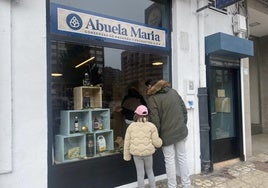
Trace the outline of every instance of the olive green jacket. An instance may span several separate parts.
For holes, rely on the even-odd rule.
[[[184,103],[181,97],[177,92],[177,91],[171,88],[169,83],[164,80],[160,80],[149,89],[146,93],[149,95],[147,104],[149,109],[149,121],[155,124],[159,132],[159,135],[163,142],[163,146],[167,146],[175,143],[187,137],[188,133],[188,129],[186,125],[187,123],[187,111]]]

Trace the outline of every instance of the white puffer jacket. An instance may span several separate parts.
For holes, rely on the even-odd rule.
[[[155,152],[156,148],[158,148],[162,146],[162,141],[158,134],[157,128],[156,127],[153,123],[149,122],[132,122],[127,129],[125,136],[124,145],[124,160],[128,161],[131,160],[131,155],[140,156],[146,156],[151,155]]]

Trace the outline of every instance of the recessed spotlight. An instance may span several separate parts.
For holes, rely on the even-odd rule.
[[[51,73],[51,76],[54,77],[60,77],[64,75],[61,73]]]
[[[153,62],[152,65],[157,66],[162,65],[164,63],[160,61],[155,61],[157,62]]]

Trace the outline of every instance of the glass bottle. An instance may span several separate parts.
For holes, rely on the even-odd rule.
[[[74,131],[75,133],[79,132],[79,126],[78,121],[78,117],[76,115],[74,123]]]
[[[90,84],[89,74],[87,72],[84,74],[83,85],[85,86],[89,86]]]
[[[90,94],[88,90],[84,90],[86,91],[83,93],[83,108],[86,109],[90,108],[91,104],[90,106]]]
[[[94,118],[94,123],[93,121],[94,126],[94,130],[98,130],[99,128],[99,122],[96,116]]]
[[[92,134],[88,134],[87,137],[87,150],[86,151],[87,157],[93,157],[94,155],[94,138]]]

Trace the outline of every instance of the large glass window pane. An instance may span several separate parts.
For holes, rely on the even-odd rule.
[[[216,78],[212,81],[211,90],[211,99],[212,107],[211,105],[212,115],[212,127],[211,125],[212,139],[214,140],[233,137],[235,136],[234,113],[233,96],[234,98],[233,79],[232,75],[233,73],[231,68],[231,70],[227,69],[220,69],[216,70],[212,69],[211,74],[212,74],[212,78]]]
[[[51,89],[53,116],[53,130],[55,138],[55,147],[57,152],[61,146],[62,148],[61,154],[56,152],[56,162],[62,162],[69,161],[72,156],[70,152],[78,152],[76,158],[85,159],[92,157],[98,157],[121,152],[123,148],[122,142],[126,128],[125,118],[121,110],[121,103],[129,88],[136,88],[146,101],[146,87],[144,83],[148,79],[162,79],[165,72],[168,68],[167,57],[158,54],[148,53],[96,46],[84,45],[60,41],[51,41]],[[100,87],[101,92],[98,93],[98,97],[91,98],[90,93],[86,106],[84,101],[77,107],[75,95],[75,88],[86,86],[91,87]],[[94,133],[93,142],[95,148],[95,152],[89,156],[86,151],[74,150],[83,148],[83,138],[78,134],[89,134],[87,137]],[[95,131],[100,131],[100,135],[105,135],[107,147],[104,152],[98,152],[98,135]],[[95,130],[95,119],[101,123],[101,128],[99,127]],[[75,123],[76,116],[79,123],[78,129],[76,132]],[[92,117],[88,117],[87,110],[93,110]],[[94,115],[94,110],[101,111],[100,115]],[[103,114],[109,119],[102,119],[101,114]],[[100,104],[94,104],[99,101],[99,96],[101,96]],[[83,93],[81,101],[86,99]],[[160,65],[152,65],[156,62],[160,63]],[[83,125],[88,127],[85,132]],[[85,77],[89,78],[85,84]],[[98,110],[100,106],[102,110]],[[91,118],[91,122],[87,122]]]
[[[108,1],[100,0],[90,0],[86,1],[82,0],[73,1],[65,0],[51,0],[51,13],[50,54],[49,67],[51,79],[49,79],[51,88],[51,95],[52,123],[48,126],[53,126],[53,158],[55,164],[99,157],[116,154],[122,152],[124,135],[127,127],[126,120],[127,116],[123,108],[122,102],[127,93],[131,91],[135,88],[144,99],[146,104],[146,90],[145,81],[149,79],[164,79],[169,80],[170,76],[170,11],[168,0],[112,0]],[[108,40],[104,37],[98,37],[81,35],[73,30],[66,32],[59,32],[57,23],[58,19],[53,8],[56,3],[64,9],[96,15],[100,18],[107,18],[112,21],[124,21],[133,25],[138,25],[145,28],[151,28],[150,32],[142,36],[151,42],[156,42],[152,39],[147,39],[148,35],[153,35],[156,30],[164,31],[164,37],[165,47],[162,48],[152,43],[142,43],[125,40]],[[132,106],[131,102],[128,105]]]

